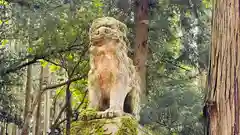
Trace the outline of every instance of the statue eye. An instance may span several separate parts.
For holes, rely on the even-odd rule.
[[[107,29],[105,29],[105,33],[109,33],[111,32]]]
[[[96,33],[98,36],[100,34],[99,30],[97,30]]]
[[[125,30],[123,26],[121,25],[118,26],[120,31],[124,33],[125,33]]]
[[[124,29],[121,27],[119,28],[121,32],[124,32]]]
[[[102,25],[103,27],[112,28],[112,25],[104,24],[106,25]]]

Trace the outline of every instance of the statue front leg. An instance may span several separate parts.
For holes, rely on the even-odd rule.
[[[110,105],[108,109],[103,112],[103,117],[116,117],[123,116],[125,114],[123,110],[124,104],[125,99],[129,91],[127,89],[126,84],[122,85],[124,84],[117,84],[110,92]]]
[[[94,109],[98,111],[99,110],[101,97],[100,90],[93,89],[89,88],[89,96],[88,94],[89,99],[89,103],[88,107],[92,109]]]
[[[123,87],[118,87],[117,89],[110,92],[110,105],[109,110],[123,111],[124,103],[126,97],[128,93],[128,91],[123,89],[125,88]]]

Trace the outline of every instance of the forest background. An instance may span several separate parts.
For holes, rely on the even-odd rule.
[[[0,0],[0,103],[0,117],[1,133],[5,132],[6,127],[13,129],[20,127],[36,135],[41,133],[46,134],[50,127],[54,129],[58,128],[62,129],[66,123],[74,120],[78,114],[85,110],[87,101],[86,96],[87,74],[89,69],[88,44],[89,46],[88,31],[92,21],[99,17],[106,16],[110,16],[121,19],[129,27],[128,37],[132,46],[129,50],[129,56],[133,59],[135,51],[134,47],[136,40],[136,21],[134,17],[137,11],[133,9],[137,5],[133,0],[131,4],[121,3],[116,0],[92,0],[94,1],[84,0],[80,1],[74,0],[53,0],[49,1],[41,0],[33,0],[29,1],[19,0]],[[204,135],[204,119],[202,113],[202,109],[204,104],[205,84],[208,66],[210,38],[211,12],[211,0],[150,0],[148,4],[148,46],[146,66],[147,67],[146,78],[146,91],[147,100],[142,104],[141,119],[140,123],[149,128],[157,134],[166,135]],[[126,12],[125,16],[119,16],[119,10]],[[14,135],[16,130],[9,130]]]

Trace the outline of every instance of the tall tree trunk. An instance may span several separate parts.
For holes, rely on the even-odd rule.
[[[26,124],[27,118],[27,116],[29,112],[30,108],[30,100],[31,96],[32,80],[32,65],[29,65],[27,68],[27,75],[26,84],[25,93],[25,97],[24,112],[24,121]],[[28,131],[27,132],[26,130],[25,135],[28,135]],[[28,127],[27,128],[28,130]]]
[[[239,112],[240,105],[239,101],[240,71],[240,57],[239,53],[240,49],[240,2],[239,0],[213,0],[213,10],[212,33],[212,39],[210,65],[208,80],[208,89],[209,91],[207,95],[206,106],[206,115],[209,121],[208,131],[210,135],[239,135],[239,127],[240,129],[239,121],[240,117]]]
[[[16,125],[13,124],[12,127],[12,131],[11,135],[16,135],[17,133],[17,129]]]
[[[42,135],[46,135],[46,133],[47,133],[50,126],[50,115],[51,101],[51,94],[50,96],[51,92],[52,91],[46,91],[44,95],[44,130],[43,128],[44,134]]]
[[[43,133],[43,135],[47,134],[49,121],[50,118],[48,117],[50,112],[48,110],[50,109],[47,109],[49,105],[49,101],[46,100],[46,97],[49,93],[49,91],[48,91],[44,93],[44,106],[42,104],[42,98],[40,95],[38,98],[38,105],[36,115],[36,120],[35,135],[37,135],[41,134],[42,131]],[[43,86],[45,85],[47,86],[49,82],[49,76],[50,78],[49,70],[48,66],[44,67],[41,67],[40,81],[39,86],[39,91],[41,91],[43,90]],[[44,108],[44,111],[43,109]]]
[[[3,135],[4,133],[4,125],[0,125],[0,135]]]
[[[39,135],[40,133],[40,129],[41,115],[41,100],[42,102],[41,97],[40,95],[38,98],[37,108],[35,118],[36,122],[35,127],[35,132],[34,130],[35,134],[35,135]],[[40,75],[39,86],[39,91],[43,90],[42,89],[43,83],[44,75],[43,71],[44,73],[43,69],[44,70],[42,66],[41,67]]]
[[[141,90],[144,97],[146,94],[146,64],[148,53],[148,43],[147,45],[148,37],[148,24],[149,20],[148,19],[149,15],[149,10],[148,6],[149,0],[135,0],[135,33],[136,33],[134,49],[134,56],[133,60],[141,79]]]
[[[32,117],[33,112],[36,110],[37,102],[38,104],[38,98],[41,97],[41,91],[38,90],[35,95],[33,99],[34,99],[32,105],[31,109],[29,110],[27,115],[24,121],[23,128],[19,131],[21,131],[21,135],[28,135],[29,129],[29,124]]]
[[[69,77],[68,82],[66,90],[66,106],[67,104],[66,111],[66,135],[70,135],[71,121],[72,114],[71,101],[71,94],[70,87],[71,81],[70,83],[70,79]]]
[[[39,135],[40,134],[40,130],[41,126],[40,127],[41,123],[41,109],[42,111],[41,107],[41,96],[37,97],[40,98],[40,99],[38,99],[37,107],[35,115],[35,121],[36,119],[35,124],[35,128],[33,129],[35,129],[34,133],[36,133],[33,135]]]
[[[30,100],[31,96],[30,98],[31,94],[32,82],[32,65],[29,65],[27,68],[27,78],[26,83],[25,96],[25,100],[24,115],[24,119],[26,119],[27,114],[30,108]]]

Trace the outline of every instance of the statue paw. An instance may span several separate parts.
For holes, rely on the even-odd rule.
[[[113,117],[118,117],[123,115],[125,113],[123,111],[119,109],[119,110],[112,108],[110,108],[105,111],[107,115],[108,116],[112,118]]]
[[[123,116],[125,114],[122,110],[113,108],[110,108],[104,111],[105,112],[100,112],[101,117],[104,118],[110,118]]]

